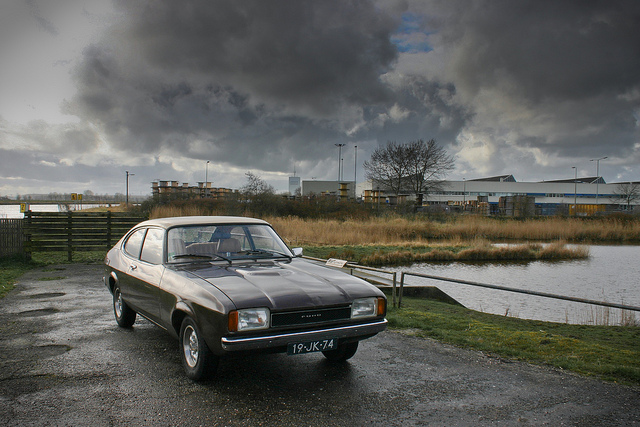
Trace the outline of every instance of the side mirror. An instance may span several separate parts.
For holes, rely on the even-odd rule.
[[[293,248],[292,251],[295,257],[301,257],[303,254],[303,248],[299,247],[297,248]]]

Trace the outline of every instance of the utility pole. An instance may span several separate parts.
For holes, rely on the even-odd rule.
[[[354,185],[357,185],[357,150],[358,148],[356,144],[355,149],[355,156],[354,165]]]
[[[341,151],[342,153],[342,147],[346,145],[345,143],[335,143],[334,145],[338,147],[339,148],[339,152],[338,161],[339,159],[338,166],[338,181],[339,183],[342,179],[341,168],[342,160],[342,156]]]
[[[126,171],[126,204],[128,208],[129,200],[129,178],[130,176],[134,176],[136,174],[131,173],[128,171]]]
[[[573,168],[575,173],[574,176],[574,216],[577,216],[577,169],[576,167],[572,167],[572,170]]]
[[[597,166],[597,170],[596,189],[596,205],[598,205],[599,191],[599,183],[600,179],[599,168],[599,161],[602,160],[609,158],[606,156],[596,159],[592,159],[589,161],[595,161]]]
[[[204,194],[205,198],[207,196],[208,178],[208,166],[210,162],[210,161],[207,160],[206,162],[205,173],[205,179],[204,190]]]

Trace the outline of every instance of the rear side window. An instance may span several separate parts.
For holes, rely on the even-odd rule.
[[[164,231],[160,229],[150,228],[146,235],[142,249],[141,260],[154,264],[161,264],[163,260],[163,245]]]
[[[144,236],[147,230],[145,227],[136,231],[130,235],[125,243],[124,247],[124,251],[129,255],[135,258],[139,258],[141,249]]]

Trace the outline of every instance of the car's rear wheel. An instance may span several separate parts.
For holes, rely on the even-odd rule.
[[[345,361],[349,359],[354,356],[358,348],[359,341],[339,344],[337,349],[333,350],[323,351],[323,355],[330,361],[339,362]]]
[[[121,327],[126,328],[130,328],[134,324],[136,317],[136,312],[129,308],[126,303],[123,299],[119,287],[115,286],[113,293],[113,303],[114,313],[117,324]]]
[[[205,379],[213,374],[217,368],[219,357],[213,354],[208,347],[203,338],[198,326],[192,318],[187,316],[183,320],[180,331],[180,346],[182,363],[188,378],[197,381]]]

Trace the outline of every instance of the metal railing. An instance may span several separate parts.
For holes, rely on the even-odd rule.
[[[466,285],[536,296],[541,297],[568,301],[594,305],[640,312],[640,307],[581,298],[528,290],[464,280],[404,271],[400,271],[400,281],[397,289],[397,272],[390,271],[358,265],[353,263],[345,262],[343,268],[349,268],[352,275],[354,269],[365,270],[392,275],[392,296],[393,306],[396,307],[396,295],[397,297],[397,307],[401,309],[405,280],[405,276],[411,276]],[[327,260],[323,259],[304,256],[304,258],[321,262],[327,262]]]
[[[398,308],[401,307],[405,276],[411,276],[455,283],[492,289],[531,295],[542,297],[569,301],[621,309],[635,311],[640,311],[640,307],[606,302],[587,299],[560,295],[542,292],[514,288],[477,282],[448,278],[440,276],[429,275],[425,274],[408,272],[401,272]]]

